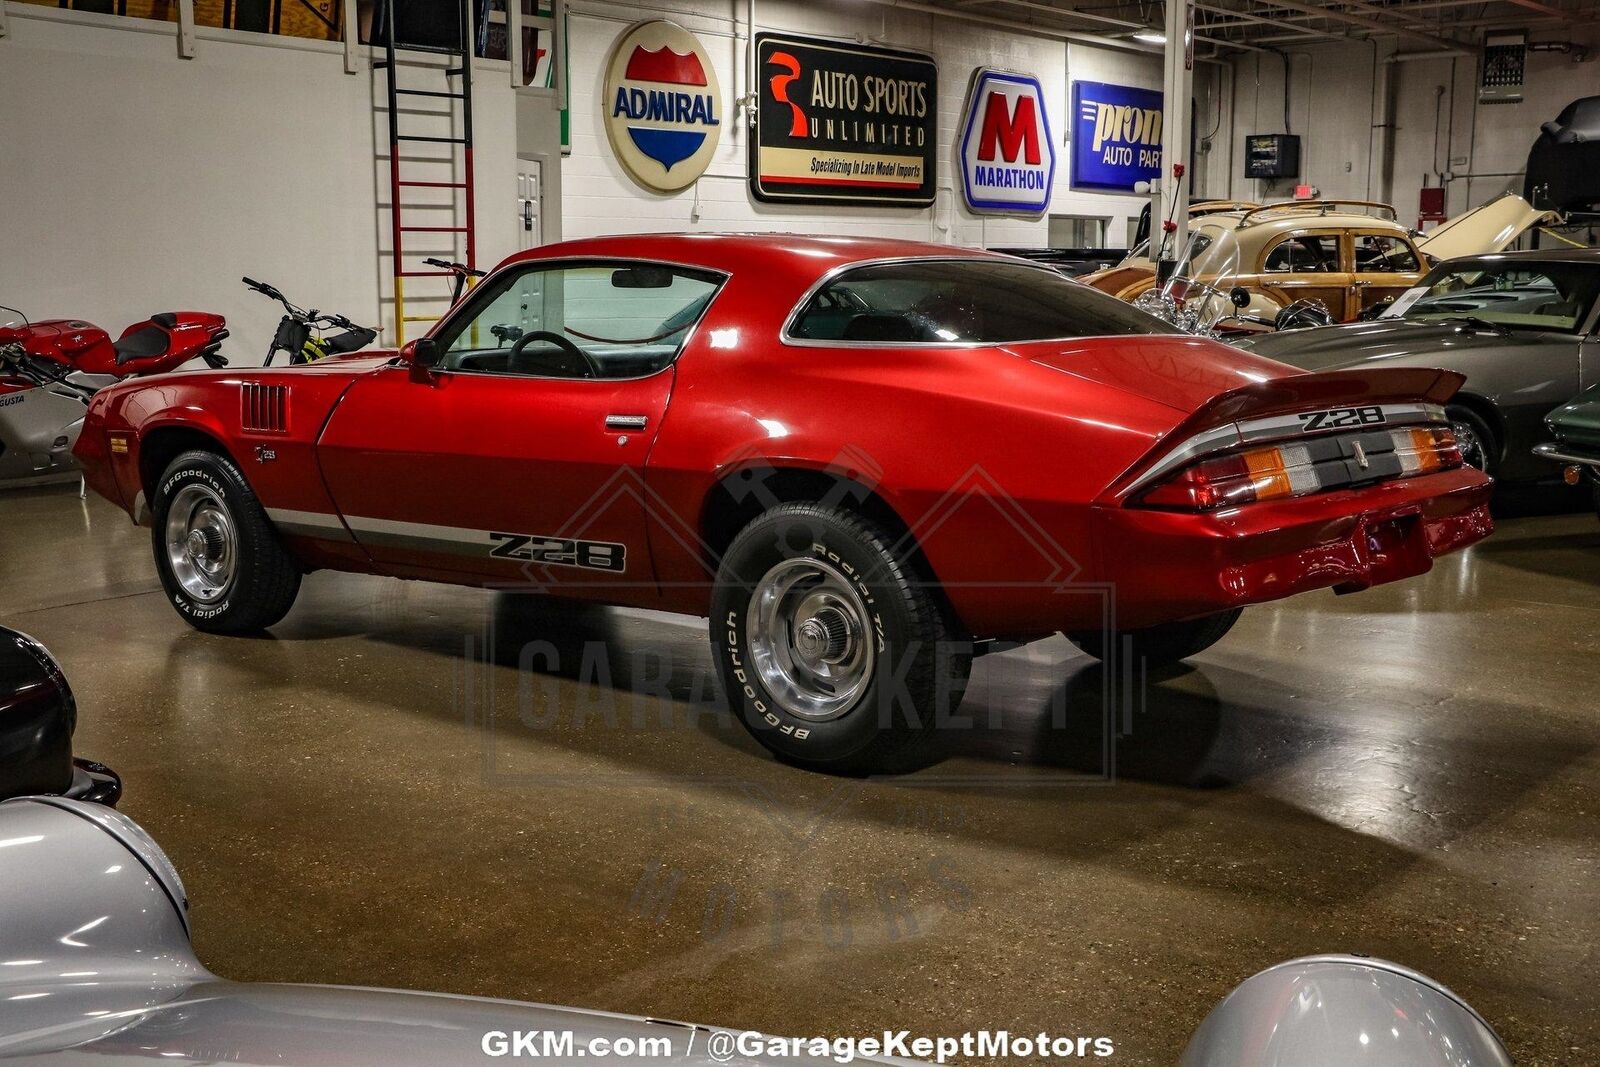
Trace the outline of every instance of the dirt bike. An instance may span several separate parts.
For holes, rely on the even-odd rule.
[[[301,308],[293,304],[274,286],[245,277],[241,280],[249,288],[279,302],[285,309],[262,365],[270,367],[278,351],[287,352],[289,365],[309,364],[331,356],[352,353],[372,343],[379,336],[375,329],[360,326],[343,316],[314,309]],[[331,328],[344,331],[330,336],[324,332]]]

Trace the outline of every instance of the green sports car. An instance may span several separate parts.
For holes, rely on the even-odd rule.
[[[1600,514],[1600,384],[1586,390],[1548,415],[1545,422],[1555,440],[1551,443],[1538,445],[1533,449],[1537,455],[1567,465],[1566,480],[1573,484],[1586,477],[1593,493],[1596,510]]]

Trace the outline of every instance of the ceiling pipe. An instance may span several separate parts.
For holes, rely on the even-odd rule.
[[[1267,0],[1268,6],[1321,16],[1381,33],[1407,37],[1447,49],[1452,55],[1465,56],[1475,54],[1464,46],[1452,40],[1404,27],[1387,24],[1376,19],[1343,11],[1337,11],[1296,0]],[[1353,5],[1369,9],[1371,5]]]
[[[1126,39],[1043,26],[1039,24],[990,15],[973,14],[913,0],[866,0],[877,5],[960,20],[1036,36],[1041,36],[1115,50],[1147,55],[1162,56],[1163,48]],[[1223,39],[1196,36],[1196,42],[1253,52],[1265,51],[1257,47]],[[1126,28],[1147,31],[1148,27],[1135,23],[1128,23]],[[1062,9],[1053,9],[1059,16],[1072,17],[1075,13]]]

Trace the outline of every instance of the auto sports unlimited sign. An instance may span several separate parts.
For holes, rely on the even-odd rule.
[[[605,127],[614,153],[628,174],[644,188],[667,193],[689,186],[705,172],[717,145],[723,117],[721,90],[707,53],[693,34],[671,22],[657,20],[632,25],[617,40],[608,59],[602,102]]]
[[[758,75],[758,131],[751,141],[750,182],[755,198],[769,202],[847,203],[917,207],[933,203],[936,177],[937,113],[937,68],[931,57],[917,53],[801,37],[766,33],[757,35]]]
[[[1115,192],[1135,192],[1135,183],[1157,179],[1161,172],[1162,94],[1157,91],[1079,80],[1072,86],[1071,184],[1074,188]]]
[[[975,71],[966,104],[958,147],[964,198],[970,210],[980,213],[1016,213],[1037,215],[1048,209],[1057,158],[1044,101],[1044,90],[1035,76],[980,67]]]

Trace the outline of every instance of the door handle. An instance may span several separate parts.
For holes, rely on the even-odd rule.
[[[642,431],[648,427],[648,416],[637,415],[611,414],[605,417],[605,429],[612,431]]]

